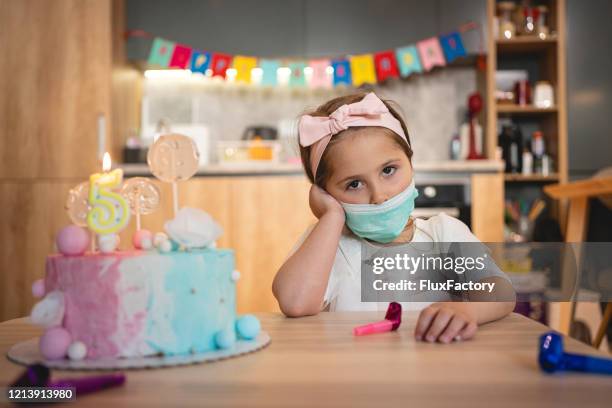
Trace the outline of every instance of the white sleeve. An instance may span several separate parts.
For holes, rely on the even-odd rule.
[[[447,243],[464,243],[466,242],[481,243],[483,247],[481,250],[476,247],[466,247],[466,251],[473,251],[478,254],[488,252],[488,248],[474,235],[466,224],[455,218],[442,213],[439,216],[441,221],[439,226],[440,230],[438,236],[444,238],[440,241]],[[483,279],[495,276],[503,278],[510,281],[508,277],[498,266],[489,252],[485,260],[486,268],[482,270],[475,269],[470,271],[468,278],[473,281],[479,281]]]
[[[339,244],[331,271],[329,277],[327,287],[324,296],[324,307],[327,307],[338,295],[341,285],[346,283],[344,279],[350,278],[352,274],[351,274],[349,258],[352,255],[345,253],[346,247],[345,249]]]
[[[437,217],[439,218],[437,236],[442,238],[440,242],[480,242],[478,238],[473,234],[468,226],[460,220],[441,212]]]

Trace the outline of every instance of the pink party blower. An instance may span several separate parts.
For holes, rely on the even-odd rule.
[[[401,304],[395,302],[391,302],[388,307],[385,317],[385,320],[355,327],[352,332],[356,336],[361,336],[370,334],[387,332],[397,330],[401,323],[402,309]]]

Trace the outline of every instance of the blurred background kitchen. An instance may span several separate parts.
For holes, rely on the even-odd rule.
[[[102,155],[109,150],[115,167],[123,168],[127,176],[151,176],[146,165],[146,150],[159,134],[174,132],[192,136],[200,149],[200,172],[179,188],[181,204],[206,209],[225,229],[218,246],[235,248],[240,279],[238,311],[278,310],[270,289],[273,276],[300,233],[315,220],[308,207],[308,183],[300,166],[295,121],[302,112],[340,94],[371,90],[397,102],[406,119],[415,154],[416,184],[421,189],[416,215],[425,217],[443,211],[464,221],[481,240],[491,242],[519,242],[599,239],[610,241],[610,204],[593,197],[588,212],[572,210],[569,199],[554,188],[559,183],[605,176],[606,167],[612,166],[612,141],[608,128],[612,91],[612,56],[603,48],[612,37],[609,21],[612,5],[607,1],[551,0],[534,1],[456,0],[246,0],[0,0],[0,48],[4,55],[0,63],[0,203],[2,210],[0,261],[0,320],[24,316],[32,305],[29,284],[43,275],[45,255],[53,251],[53,234],[68,222],[63,208],[68,190],[99,169]],[[156,232],[173,213],[168,201],[161,211],[143,218],[144,226]],[[522,312],[545,322],[562,317],[529,308]],[[132,230],[125,230],[122,246],[127,247]],[[166,198],[168,186],[160,184]]]

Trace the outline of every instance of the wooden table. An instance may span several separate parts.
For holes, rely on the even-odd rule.
[[[497,322],[481,327],[475,339],[449,345],[418,343],[412,337],[417,314],[405,313],[403,324],[397,332],[355,338],[351,335],[353,326],[381,318],[383,313],[322,313],[317,316],[290,320],[278,314],[260,314],[264,329],[270,333],[273,342],[265,349],[250,355],[209,364],[164,369],[128,371],[127,386],[77,398],[77,404],[96,406],[128,407],[144,405],[185,406],[280,406],[344,406],[477,407],[511,406],[516,407],[602,407],[612,405],[612,377],[578,374],[546,375],[537,366],[537,338],[547,327],[519,315],[513,314]],[[29,325],[24,318],[0,323],[0,351],[3,355],[14,343],[40,335],[40,329]],[[0,387],[7,385],[24,369],[3,358],[0,362]],[[565,339],[566,350],[597,354],[594,349],[571,339]],[[55,377],[80,375],[74,372],[54,372]]]

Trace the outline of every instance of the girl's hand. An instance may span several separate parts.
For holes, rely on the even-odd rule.
[[[329,212],[341,215],[344,220],[345,215],[343,208],[339,202],[328,193],[317,185],[313,184],[311,187],[309,195],[309,203],[311,210],[315,216],[319,219],[325,214]]]
[[[474,311],[470,303],[449,302],[451,303],[435,303],[422,310],[419,316],[415,330],[415,336],[416,340],[421,341],[421,340],[431,342],[438,341],[442,343],[449,343],[456,339],[457,341],[470,339],[474,336],[478,328],[477,319]]]

